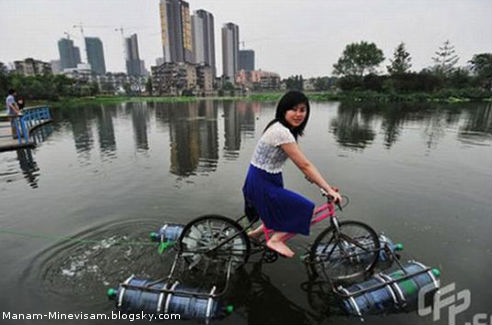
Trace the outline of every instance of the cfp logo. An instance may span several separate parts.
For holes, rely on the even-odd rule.
[[[436,292],[433,301],[433,306],[425,306],[425,297],[427,294],[436,289],[432,283],[420,289],[418,297],[418,312],[419,316],[425,316],[433,314],[433,321],[437,321],[441,319],[441,311],[446,308],[448,308],[448,317],[449,325],[456,325],[456,316],[469,308],[471,304],[471,290],[465,289],[454,294],[455,288],[455,282],[447,285]],[[473,322],[467,322],[463,325],[492,325],[492,315],[487,323],[488,315],[484,313],[480,313],[473,316]],[[452,295],[446,295],[450,293]]]

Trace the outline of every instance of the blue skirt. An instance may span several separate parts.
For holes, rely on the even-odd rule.
[[[243,192],[245,201],[245,210],[248,217],[260,217],[264,224],[269,229],[284,232],[309,235],[310,223],[315,207],[314,203],[300,195],[284,188],[282,174],[280,173],[273,174],[267,172],[252,165],[250,165],[243,188]],[[252,216],[254,210],[258,215]]]

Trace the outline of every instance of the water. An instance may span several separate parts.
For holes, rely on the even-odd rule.
[[[54,123],[37,135],[41,143],[35,150],[0,153],[0,261],[0,310],[14,313],[41,312],[111,312],[113,305],[105,298],[105,291],[134,273],[140,277],[157,278],[167,271],[171,258],[157,254],[155,245],[148,240],[148,233],[166,222],[185,223],[198,216],[213,213],[237,218],[242,212],[241,187],[255,144],[274,112],[274,103],[203,101],[183,104],[133,103],[53,110]],[[364,221],[404,245],[403,260],[414,259],[440,269],[442,286],[455,282],[456,290],[471,289],[472,306],[457,316],[457,324],[471,321],[475,313],[490,313],[492,275],[490,271],[492,260],[490,231],[492,227],[492,116],[490,104],[365,106],[334,103],[313,103],[310,121],[299,146],[332,184],[339,186],[352,200],[342,217]],[[296,258],[262,266],[252,263],[239,275],[241,280],[231,298],[236,306],[235,312],[218,324],[359,324],[359,319],[337,315],[317,287],[310,288],[304,266]],[[318,202],[322,201],[316,188],[307,181],[290,161],[283,170],[286,186]],[[432,316],[421,317],[414,313],[367,317],[365,323],[431,324]],[[321,223],[312,230],[312,238],[298,237],[291,244],[299,256],[326,224]],[[447,309],[443,309],[441,318],[436,324],[448,324]],[[12,321],[21,325],[29,321]]]

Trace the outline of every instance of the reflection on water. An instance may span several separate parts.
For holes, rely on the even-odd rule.
[[[410,104],[406,103],[396,104],[377,104],[341,103],[338,108],[336,117],[330,121],[330,130],[335,136],[337,142],[343,147],[356,150],[362,150],[373,143],[378,132],[383,134],[383,143],[386,149],[390,149],[399,139],[405,125],[416,124],[423,126],[421,135],[425,139],[426,147],[430,149],[435,148],[448,129],[454,129],[459,125],[458,139],[465,141],[482,141],[490,138],[492,134],[492,123],[491,104],[465,104],[461,106],[453,105]]]
[[[35,160],[34,159],[32,149],[20,149],[16,151],[20,167],[24,176],[28,183],[32,188],[38,188],[39,169]]]
[[[42,142],[34,149],[0,153],[0,189],[3,198],[0,216],[0,228],[70,236],[73,240],[51,243],[42,238],[26,240],[12,234],[0,233],[1,259],[4,263],[0,269],[1,287],[10,295],[0,298],[0,306],[28,310],[110,311],[114,307],[106,302],[104,289],[125,279],[130,272],[155,278],[165,275],[170,263],[157,255],[155,248],[121,244],[129,240],[136,241],[147,240],[147,233],[164,222],[185,224],[197,216],[213,213],[234,217],[242,211],[241,187],[246,167],[259,137],[276,110],[273,103],[217,101],[198,101],[190,103],[131,103],[52,109],[54,121],[50,128],[42,128],[32,136]],[[300,145],[321,171],[343,187],[353,200],[347,217],[361,220],[403,242],[408,249],[408,255],[443,270],[442,283],[456,282],[458,287],[473,289],[474,304],[460,322],[464,323],[489,306],[492,295],[485,284],[491,282],[489,267],[491,259],[490,218],[492,119],[490,104],[431,105],[399,104],[371,105],[330,103],[313,103],[311,119]],[[342,319],[327,299],[325,288],[309,283],[303,285],[305,272],[298,262],[281,260],[260,269],[248,264],[245,276],[239,277],[238,289],[232,293],[239,309],[222,324],[348,323],[358,325],[359,319]],[[306,182],[290,162],[284,170],[288,186],[315,199],[316,189]],[[393,323],[428,324],[431,318],[421,318],[415,313],[386,318]],[[464,265],[474,265],[474,277]],[[295,239],[294,247],[303,244],[304,239]],[[312,242],[320,229],[313,229]],[[381,324],[378,318],[366,324]]]
[[[149,112],[147,108],[147,103],[143,102],[136,103],[125,103],[125,111],[131,113],[131,116],[134,134],[137,151],[145,151],[149,149],[148,134]]]
[[[114,128],[113,119],[116,117],[115,112],[116,111],[101,105],[99,109],[94,110],[96,117],[98,134],[99,146],[102,154],[110,157],[114,155],[116,148],[115,132]]]
[[[338,109],[338,116],[330,122],[332,132],[334,133],[339,144],[343,146],[358,149],[363,149],[373,141],[375,137],[375,133],[373,129],[372,122],[374,115],[374,111],[370,107],[365,109],[352,104],[341,104]]]
[[[258,111],[258,103],[253,104],[244,102],[232,102],[226,101],[223,106],[224,118],[224,123],[225,143],[224,147],[226,159],[236,159],[239,154],[239,152],[241,145],[241,135],[254,135],[255,127],[255,117],[254,112]]]
[[[73,135],[75,148],[80,157],[86,160],[90,160],[90,157],[89,153],[93,146],[93,136],[91,126],[91,122],[94,118],[94,112],[96,109],[89,108],[87,109],[75,109],[71,110],[67,117],[70,124],[72,128],[72,133]],[[56,116],[55,119],[56,122]]]
[[[237,294],[230,297],[237,309],[237,313],[247,320],[247,324],[313,324],[314,318],[318,321],[322,319],[318,315],[309,311],[295,303],[291,297],[287,297],[281,290],[273,284],[271,279],[262,269],[265,264],[261,260],[254,263],[251,267],[244,270],[236,277],[237,281],[230,291]],[[265,308],[268,308],[268,312],[265,312]]]
[[[5,161],[6,163],[0,172],[0,181],[3,181],[7,183],[13,182],[22,176],[33,189],[39,188],[38,182],[40,175],[40,170],[36,161],[35,158],[34,150],[29,148],[22,149],[18,149],[14,151],[2,153],[0,162]],[[37,145],[39,145],[47,139],[53,131],[53,127],[49,124],[36,128],[30,135],[31,140]]]
[[[466,118],[464,125],[460,127],[459,132],[459,137],[461,141],[476,144],[484,140],[492,138],[492,114],[491,110],[492,106],[490,105],[482,105],[476,109],[470,112],[470,113]]]
[[[157,128],[168,134],[170,173],[184,177],[200,174],[208,174],[215,171],[221,156],[226,160],[238,160],[242,139],[254,139],[258,121],[263,105],[257,102],[209,101],[199,101],[188,103],[173,103],[169,104],[150,102],[125,103],[118,105],[104,105],[54,110],[55,127],[47,125],[33,133],[33,139],[39,144],[54,131],[64,132],[62,125],[70,125],[74,146],[81,165],[90,165],[94,154],[94,132],[96,132],[99,152],[103,160],[107,158],[116,158],[118,147],[128,148],[128,136],[132,136],[136,152],[145,152],[151,149],[151,125],[155,122]],[[405,128],[417,127],[421,129],[421,136],[428,151],[434,149],[449,129],[456,130],[458,140],[466,144],[487,145],[492,137],[492,121],[491,104],[443,105],[415,104],[381,104],[341,103],[333,114],[327,120],[336,142],[343,148],[360,151],[373,145],[378,137],[383,145],[388,151],[399,141]],[[18,151],[18,160],[25,176],[31,186],[36,187],[39,173],[31,151]],[[131,128],[127,127],[123,122],[131,120]],[[268,109],[273,116],[274,107],[270,106]]]

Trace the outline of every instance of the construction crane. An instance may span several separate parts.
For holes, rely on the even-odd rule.
[[[81,41],[83,48],[82,53],[84,53],[84,62],[88,63],[88,57],[87,48],[85,42],[85,37],[84,32],[83,25],[84,24],[80,23],[77,25],[73,25],[73,28],[78,28],[80,31],[82,42]]]
[[[128,59],[129,55],[129,53],[127,53],[125,38],[124,33],[124,29],[121,25],[119,28],[115,28],[114,31],[119,31],[121,34],[123,49],[123,57],[125,61]]]
[[[115,28],[114,31],[118,31],[120,32],[122,37],[124,37],[124,29],[121,25],[119,28]]]

